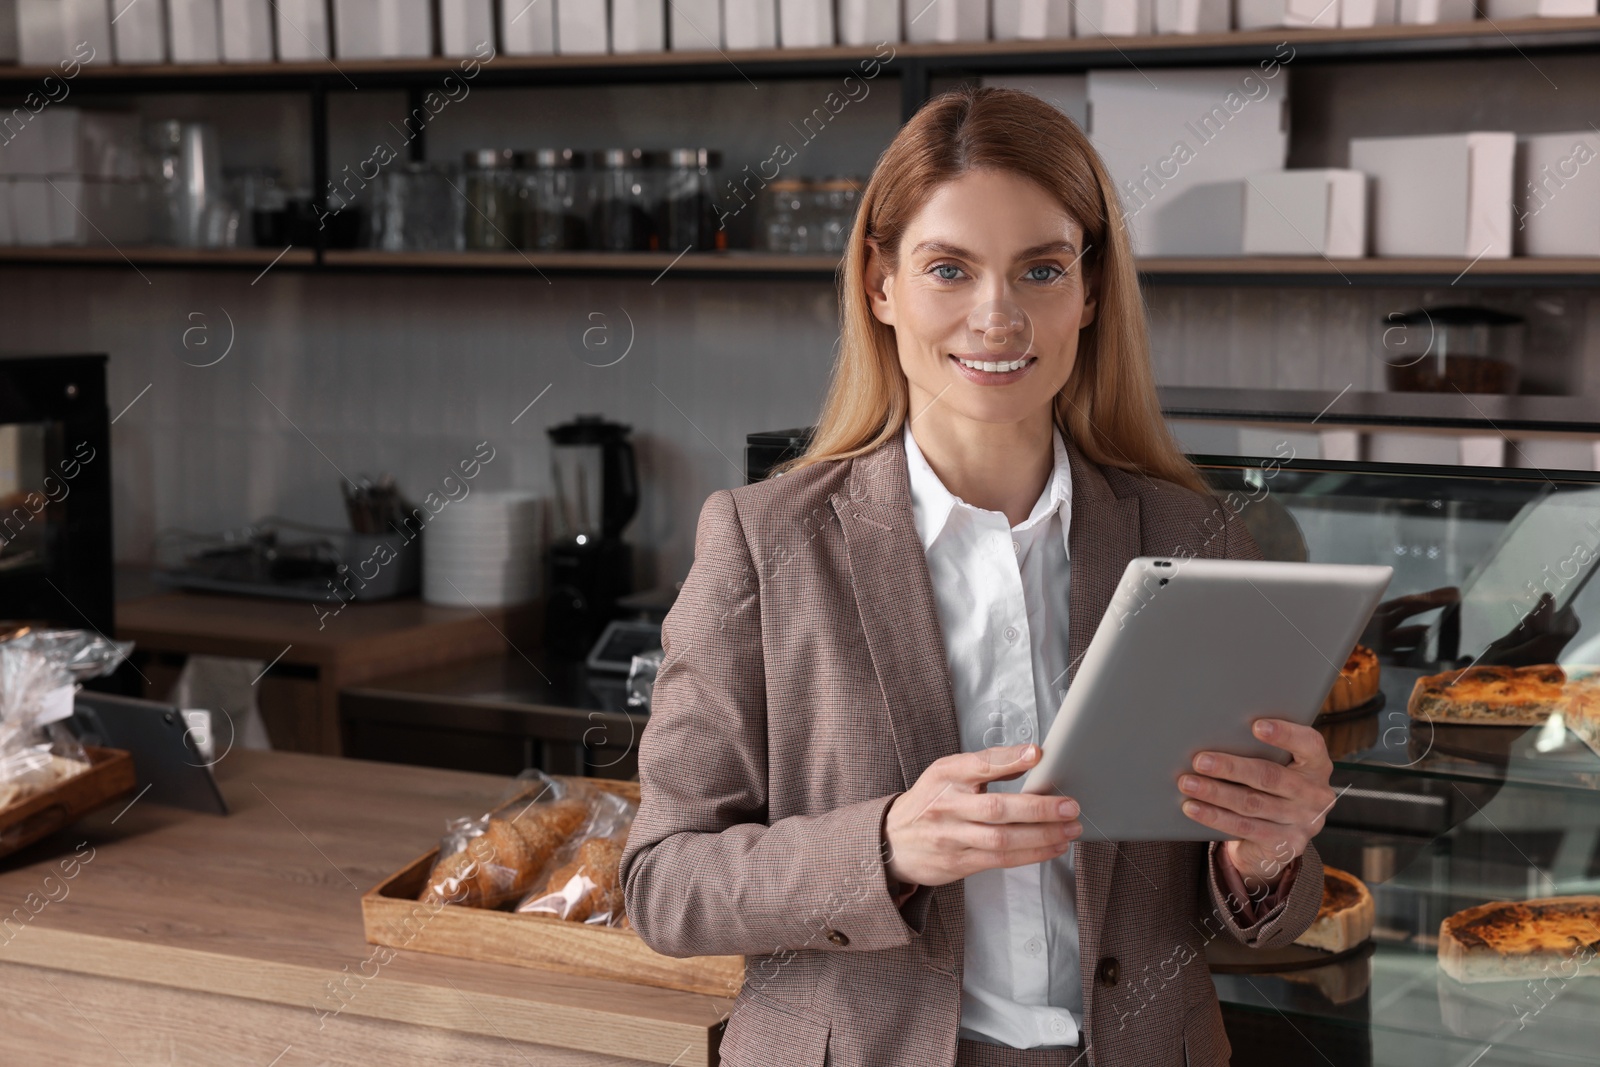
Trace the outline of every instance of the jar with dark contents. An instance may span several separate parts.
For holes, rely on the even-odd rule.
[[[464,218],[464,247],[469,250],[511,250],[516,232],[517,196],[515,169],[516,155],[511,149],[480,149],[465,153],[464,192],[467,203]]]
[[[518,154],[517,175],[518,197],[518,245],[523,249],[543,251],[574,250],[587,248],[589,195],[584,155],[571,149],[541,148]]]
[[[1450,305],[1421,308],[1403,313],[1392,313],[1386,317],[1382,351],[1388,388],[1395,391],[1515,394],[1520,387],[1524,318],[1517,314],[1479,306]]]
[[[718,227],[713,204],[716,177],[721,167],[721,153],[710,148],[672,149],[667,153],[661,208],[662,248],[675,253],[688,249],[697,252],[727,249],[726,233]]]
[[[609,251],[642,251],[660,248],[658,225],[659,197],[657,188],[665,153],[636,149],[605,149],[594,153],[590,239],[591,247]]]

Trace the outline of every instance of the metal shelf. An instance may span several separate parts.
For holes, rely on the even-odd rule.
[[[1309,427],[1373,430],[1399,429],[1457,434],[1463,431],[1490,434],[1501,432],[1530,436],[1600,436],[1600,409],[1592,397],[1482,394],[1269,389],[1234,389],[1161,385],[1158,389],[1164,414],[1168,419],[1231,422],[1303,430]]]

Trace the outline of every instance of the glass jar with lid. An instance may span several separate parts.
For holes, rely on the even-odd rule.
[[[588,247],[588,193],[584,155],[569,148],[541,148],[518,154],[517,171],[518,199],[518,246],[524,249],[544,251],[573,250]]]
[[[768,251],[795,254],[803,254],[809,250],[811,209],[809,202],[809,183],[803,179],[784,179],[768,183],[764,191],[762,227],[765,246]]]
[[[593,248],[610,251],[640,251],[658,247],[659,181],[665,153],[636,149],[605,149],[593,153],[594,173],[592,180],[590,243]]]
[[[378,175],[371,191],[372,206],[370,246],[390,251],[459,251],[463,248],[466,213],[470,210],[458,189],[462,189],[460,169],[451,163],[395,162]]]
[[[464,192],[467,203],[464,219],[464,245],[467,250],[508,250],[513,248],[513,236],[516,232],[515,216],[517,207],[515,169],[516,155],[511,149],[481,149],[465,152]]]
[[[818,211],[819,222],[816,228],[817,250],[822,253],[842,253],[847,243],[859,199],[860,189],[854,180],[843,177],[834,177],[815,183],[813,201]]]
[[[718,227],[713,206],[716,178],[721,166],[721,152],[703,148],[671,149],[667,154],[661,206],[661,244],[664,249],[675,253],[690,249],[697,251],[726,249],[726,233]]]

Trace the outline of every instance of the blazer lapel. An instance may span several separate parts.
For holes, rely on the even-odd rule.
[[[884,697],[894,746],[906,789],[910,787],[934,760],[962,751],[944,643],[924,550],[916,531],[904,444],[898,432],[877,449],[853,459],[847,488],[830,496],[844,533],[854,592],[868,648]],[[933,952],[951,968],[945,973],[958,974],[964,935],[964,898],[960,881],[932,890],[946,936]]]
[[[1069,436],[1064,435],[1072,478],[1072,510],[1068,539],[1070,557],[1068,687],[1130,560],[1141,554],[1140,509],[1138,496],[1117,497],[1099,469],[1083,456]],[[1117,843],[1108,841],[1082,841],[1073,851],[1081,974],[1085,1005],[1088,1005],[1099,954],[1099,941],[1117,856]]]
[[[845,536],[854,592],[868,647],[887,704],[894,745],[907,789],[934,760],[960,751],[960,737],[943,642],[926,557],[916,530],[903,442],[897,433],[874,451],[853,459],[847,488],[830,496]]]

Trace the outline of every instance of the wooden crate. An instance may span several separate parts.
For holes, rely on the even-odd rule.
[[[634,931],[563,920],[550,915],[526,914],[451,904],[437,905],[422,904],[417,901],[439,850],[433,848],[362,896],[362,911],[366,940],[373,944],[533,968],[559,971],[732,998],[739,990],[745,973],[743,956],[668,957],[653,951]],[[581,781],[638,802],[638,782],[586,778]]]
[[[59,783],[52,788],[25,798],[0,810],[0,856],[4,856],[28,845],[135,790],[138,784],[132,756],[124,750],[85,746],[90,762],[89,769]]]

